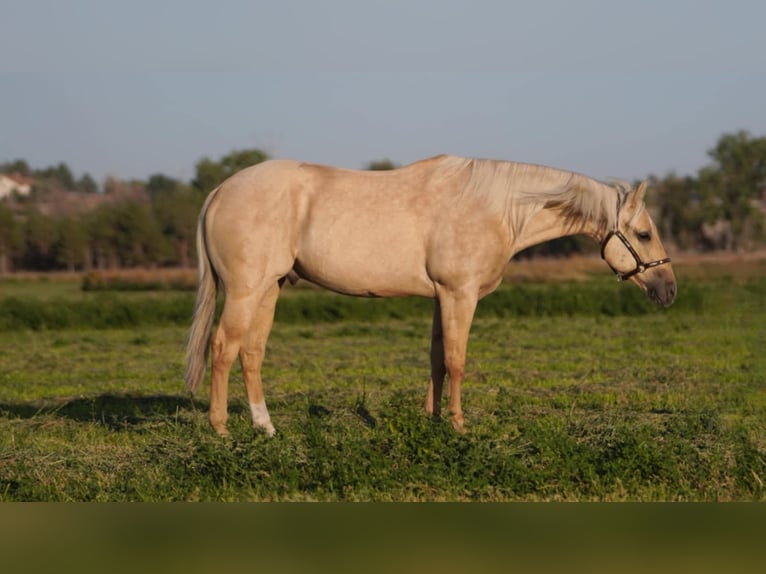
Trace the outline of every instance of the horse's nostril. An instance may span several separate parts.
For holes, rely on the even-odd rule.
[[[676,287],[675,283],[667,283],[665,286],[665,296],[662,302],[663,306],[667,307],[671,305],[674,301],[676,294]]]

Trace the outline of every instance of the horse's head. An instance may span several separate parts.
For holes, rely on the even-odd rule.
[[[640,287],[654,302],[665,307],[673,303],[676,293],[676,280],[668,257],[658,235],[657,229],[644,205],[644,197],[646,190],[645,180],[634,190],[629,192],[619,212],[616,228],[606,234],[602,241],[601,256],[613,270],[620,280],[629,280]]]

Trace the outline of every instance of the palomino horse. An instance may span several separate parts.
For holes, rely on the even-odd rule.
[[[660,305],[669,306],[676,296],[676,281],[656,228],[644,206],[645,182],[633,191],[626,185],[608,185],[574,173],[533,165],[439,155],[389,172],[345,170],[287,160],[271,160],[240,171],[211,192],[202,209],[198,225],[199,283],[195,312],[188,343],[186,384],[193,393],[204,377],[208,348],[212,346],[212,376],[209,421],[217,432],[226,436],[228,377],[235,358],[240,359],[254,426],[274,434],[262,387],[261,366],[281,284],[301,278],[343,294],[372,297],[419,296],[435,299],[430,355],[431,375],[426,401],[426,413],[439,416],[444,378],[449,374],[449,413],[454,429],[463,430],[461,391],[469,331],[477,302],[500,284],[505,266],[515,253],[529,246],[566,235],[585,234],[602,243],[602,256],[620,279],[630,279]],[[226,303],[210,346],[217,287],[223,287]]]

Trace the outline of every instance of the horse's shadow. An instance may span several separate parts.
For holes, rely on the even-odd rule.
[[[188,420],[188,412],[207,410],[207,404],[195,400],[188,396],[176,395],[150,395],[112,394],[108,393],[91,397],[84,397],[55,401],[38,401],[27,403],[10,403],[0,404],[0,416],[27,419],[44,416],[51,416],[79,422],[101,424],[115,430],[124,430],[155,421],[180,420]],[[229,410],[235,412],[243,410],[241,406],[230,405]]]
[[[174,420],[180,423],[190,422],[196,412],[205,418],[209,404],[186,395],[149,395],[117,394],[108,393],[90,397],[83,397],[64,400],[35,401],[27,403],[0,403],[0,416],[12,418],[31,419],[38,417],[56,417],[83,423],[96,423],[114,430],[124,430],[135,429],[148,423]],[[353,411],[369,428],[374,428],[377,421],[364,404],[358,403]],[[308,415],[312,418],[323,418],[332,414],[331,410],[317,403],[313,403],[308,406]],[[231,402],[228,406],[228,414],[249,416],[249,412],[244,405]]]

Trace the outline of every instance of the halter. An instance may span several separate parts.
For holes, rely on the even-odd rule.
[[[667,257],[662,259],[644,263],[640,257],[623,233],[617,229],[608,233],[602,242],[601,249],[601,257],[617,276],[618,281],[623,281],[637,274],[645,272],[648,269],[671,262],[671,258]],[[636,267],[632,270],[627,272],[621,272],[614,268],[606,259],[604,254],[607,244],[614,235],[618,238],[628,250],[633,257],[636,263]]]

